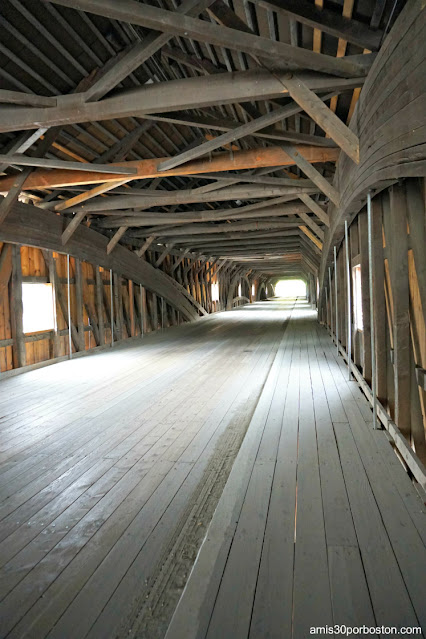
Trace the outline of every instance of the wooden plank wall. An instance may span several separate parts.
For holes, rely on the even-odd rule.
[[[68,316],[67,255],[32,247],[0,243],[0,373],[24,366],[30,366],[69,354]],[[111,276],[109,271],[87,262],[70,257],[71,353],[91,350],[96,347],[111,345]],[[114,342],[180,324],[185,320],[178,311],[154,293],[113,272],[113,304],[114,314],[113,337]],[[209,313],[223,310],[233,270],[219,269],[218,264],[207,261],[197,261],[168,255],[161,264],[161,269],[170,276],[191,295],[205,312]],[[53,282],[56,301],[56,316],[57,330],[23,334],[22,321],[17,310],[19,306],[16,296],[23,282]],[[144,258],[154,266],[160,254],[154,251],[147,253]],[[212,301],[212,284],[219,282],[219,301]]]
[[[367,213],[364,207],[349,226],[349,247],[351,270],[357,264],[361,264],[363,331],[354,329],[353,281],[351,276],[352,307],[351,312],[352,342],[351,356],[371,387],[371,353],[370,330],[375,333],[377,396],[421,460],[426,463],[426,253],[425,179],[409,178],[388,188],[375,196],[372,201],[373,289],[374,325],[370,326],[369,290],[368,275],[369,265],[368,254]],[[337,255],[337,299],[339,334],[339,342],[346,350],[347,322],[345,252],[343,243]],[[327,287],[327,296],[323,295],[319,320],[335,333],[335,274],[333,269],[331,288]],[[329,322],[332,308],[334,321]]]

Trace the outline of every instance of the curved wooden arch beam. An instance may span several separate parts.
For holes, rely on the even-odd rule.
[[[159,171],[158,166],[170,158],[157,158],[130,162],[116,163],[115,167],[123,167],[136,168],[136,172],[130,179],[141,179],[161,177],[190,175],[196,173],[206,173],[279,166],[290,166],[296,163],[282,147],[269,147],[245,151],[218,154],[211,159],[198,159],[167,171]],[[117,181],[117,175],[109,173],[92,173],[85,171],[53,170],[34,170],[24,184],[24,189],[41,189],[112,182]],[[331,147],[323,147],[302,145],[294,147],[302,158],[309,163],[326,162],[336,162],[340,153],[340,149]],[[0,178],[0,192],[8,191],[13,186],[13,177]]]
[[[76,258],[96,264],[107,269],[111,269],[125,277],[143,285],[147,289],[162,297],[172,306],[181,312],[186,319],[193,320],[198,317],[195,300],[190,300],[175,287],[171,278],[145,261],[140,259],[132,252],[122,246],[117,246],[112,256],[107,254],[108,238],[85,226],[80,225],[67,243],[66,252]],[[59,252],[65,251],[61,239],[66,219],[55,214],[30,205],[17,202],[13,207],[8,217],[0,228],[0,241],[15,244],[27,245]]]
[[[333,247],[338,247],[343,239],[345,219],[349,223],[365,204],[369,190],[379,192],[401,178],[426,176],[426,130],[424,118],[426,94],[424,79],[424,65],[426,61],[426,47],[419,47],[413,56],[412,43],[417,41],[424,23],[426,8],[422,0],[411,0],[402,10],[379,52],[367,78],[356,109],[356,117],[352,118],[350,128],[360,137],[361,161],[357,166],[345,155],[341,156],[336,167],[335,184],[339,186],[340,202],[338,206],[329,205],[330,227],[325,237],[319,277],[321,297],[328,265],[332,263]]]

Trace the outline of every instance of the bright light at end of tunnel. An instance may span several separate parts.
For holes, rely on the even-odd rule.
[[[288,298],[301,297],[306,297],[306,285],[304,281],[299,279],[293,280],[279,280],[275,286],[275,295],[278,297]]]

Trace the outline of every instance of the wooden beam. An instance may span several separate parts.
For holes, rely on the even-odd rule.
[[[57,271],[56,262],[53,262],[52,274],[54,278],[57,297],[63,318],[64,321],[68,329],[68,302],[64,295],[60,282]],[[76,353],[79,349],[79,335],[74,323],[71,318],[70,326],[72,340]],[[45,250],[40,246],[43,258],[47,267],[49,263],[49,251]]]
[[[76,311],[77,322],[78,338],[78,351],[85,351],[84,319],[83,314],[83,283],[81,263],[79,259],[74,259],[75,283],[75,289]]]
[[[105,327],[103,309],[103,282],[100,270],[98,266],[94,266],[95,274],[95,280],[96,302],[96,311],[98,323],[99,337],[101,345],[105,344]]]
[[[386,319],[384,264],[383,237],[383,218],[382,195],[380,194],[372,199],[372,226],[373,268],[373,288],[374,310],[375,349],[376,359],[376,373],[377,397],[382,404],[386,403],[387,393],[387,369],[386,336]]]
[[[186,237],[190,235],[217,234],[231,234],[234,230],[243,231],[251,231],[278,228],[285,228],[298,223],[293,221],[283,220],[279,218],[271,218],[264,221],[255,220],[250,222],[242,221],[233,221],[232,223],[220,224],[192,224],[167,228],[167,230],[158,232],[159,237],[166,237],[171,236],[176,237],[181,236]],[[131,236],[136,238],[136,233]],[[147,231],[153,230],[149,228]]]
[[[141,248],[136,251],[135,252],[138,258],[142,258],[154,240],[156,236],[149,236],[145,241]]]
[[[151,195],[147,190],[146,195],[133,195],[129,189],[129,195],[117,196],[113,198],[96,198],[80,208],[88,212],[104,212],[131,209],[135,212],[159,206],[166,206],[180,204],[248,200],[288,196],[296,197],[303,192],[316,192],[315,188],[293,186],[249,185],[227,186],[219,190],[206,193],[195,192],[191,190],[161,191]]]
[[[297,147],[280,145],[281,146],[234,152],[232,156],[228,153],[220,153],[208,160],[198,159],[169,171],[160,172],[157,166],[168,158],[158,158],[121,163],[121,166],[137,169],[133,179],[176,176],[226,171],[282,166],[293,166],[297,161],[290,155],[291,149],[297,149],[298,158],[305,159],[307,163],[326,162],[336,162],[339,156],[340,149],[334,148],[301,146]],[[36,170],[28,178],[23,185],[25,189],[39,189],[63,187],[79,184],[96,184],[100,182],[107,182],[116,181],[117,177],[110,172],[97,174],[80,171],[72,171],[52,170],[48,171]],[[14,177],[2,177],[0,181],[0,192],[9,190],[14,182]]]
[[[355,163],[359,163],[359,139],[340,119],[336,114],[331,111],[317,95],[309,89],[301,79],[294,75],[292,78],[283,80],[291,96],[303,109],[339,146]]]
[[[213,221],[261,218],[276,216],[296,215],[299,211],[308,212],[308,207],[302,203],[296,200],[289,202],[288,197],[284,197],[268,200],[254,204],[231,209],[196,211],[177,213],[172,215],[157,213],[142,213],[138,215],[107,218],[98,222],[99,228],[115,228],[124,225],[135,227],[153,227],[148,230],[157,236],[161,235],[162,231],[160,224],[171,225]]]
[[[128,166],[122,166],[110,164],[99,164],[74,162],[70,162],[61,160],[32,157],[19,154],[9,155],[0,155],[0,162],[5,162],[22,166],[26,166],[42,168],[67,170],[72,171],[85,171],[97,173],[103,173],[132,175],[136,172],[135,168]]]
[[[303,108],[290,104],[267,113],[249,122],[233,128],[229,131],[207,142],[180,154],[160,164],[157,168],[161,171],[168,170],[206,154],[235,141],[273,124],[286,119],[299,112]],[[286,133],[283,133],[284,138]],[[322,102],[321,98],[318,99]]]
[[[299,22],[362,47],[374,51],[379,49],[383,32],[369,28],[368,26],[356,20],[347,18],[331,10],[325,8],[319,9],[306,0],[259,0],[258,4],[265,8],[274,10],[278,13],[282,13],[290,16]]]
[[[58,329],[58,317],[57,300],[58,296],[57,287],[56,276],[55,259],[52,252],[48,251],[44,257],[47,262],[49,276],[48,279],[51,284],[52,288],[53,305],[54,319],[54,325],[52,338],[53,354],[54,359],[60,355],[60,337]]]
[[[371,384],[372,369],[371,358],[371,332],[372,328],[370,324],[370,307],[369,282],[368,238],[367,214],[365,210],[358,215],[359,241],[360,260],[361,272],[361,293],[363,324],[362,338],[363,348],[363,375],[367,382]]]
[[[15,368],[26,366],[26,351],[23,327],[23,311],[22,288],[22,272],[20,246],[12,245],[12,283],[10,301],[11,328],[13,343],[13,360]]]
[[[425,255],[426,239],[425,218],[424,203],[421,190],[421,186],[418,180],[415,179],[406,181],[408,219],[410,234],[410,241],[413,254],[421,304],[425,318],[426,316],[426,259]]]
[[[408,262],[407,215],[407,209],[404,185],[397,185],[390,188],[390,199],[389,216],[392,233],[385,238],[389,249],[389,264],[390,270],[393,307],[393,334],[394,356],[393,360],[395,396],[395,421],[402,434],[409,440],[411,435],[411,402],[410,392],[411,380],[409,309]]]
[[[328,227],[330,226],[330,222],[328,214],[324,211],[316,201],[308,194],[304,193],[299,195],[299,199],[306,204],[315,215]]]
[[[77,212],[72,219],[68,224],[61,237],[62,245],[66,244],[75,232],[78,227],[86,215],[85,210]]]
[[[316,234],[321,241],[325,240],[324,239],[324,233],[323,231],[308,214],[304,213],[300,213],[299,212],[298,217],[304,221],[306,226],[309,226],[312,231]]]
[[[57,101],[56,97],[44,96],[40,96],[33,94],[8,90],[0,89],[0,104],[11,104],[28,106],[39,107],[53,107],[57,105]]]
[[[142,42],[137,42],[123,55],[118,55],[115,63],[84,94],[84,101],[89,102],[100,100],[105,95],[118,85],[129,75],[138,68],[158,51],[173,38],[173,35],[168,33],[152,33],[145,36]],[[185,0],[176,10],[176,14],[186,14],[192,16],[196,16],[209,6],[213,0]]]
[[[164,260],[169,253],[171,248],[173,247],[175,243],[171,242],[168,246],[167,244],[157,260],[156,261],[154,266],[157,268],[161,265]]]
[[[225,27],[187,16],[148,5],[141,5],[133,0],[123,0],[118,4],[113,0],[52,0],[56,4],[93,13],[109,18],[137,25],[158,31],[189,38],[234,50],[250,53],[288,68],[310,69],[343,77],[360,75],[361,68],[359,64],[352,62],[349,58],[341,59],[314,53],[302,48],[297,48],[284,43],[257,36],[238,30]]]
[[[8,244],[3,244],[0,255],[0,295],[3,296],[7,290],[10,279],[12,272],[12,246]]]
[[[103,183],[94,188],[64,201],[54,205],[54,211],[61,211],[72,208],[86,201],[109,191],[117,187],[127,183],[129,180],[128,178],[110,182]]]
[[[136,116],[157,119],[167,119],[167,112],[172,112],[206,107],[218,104],[231,104],[288,95],[288,91],[281,80],[285,73],[278,71],[273,74],[263,69],[230,73],[222,73],[207,77],[200,76],[145,85],[128,92],[124,91],[99,102],[83,102],[76,104],[76,95],[61,96],[57,107],[46,108],[26,107],[15,108],[4,106],[0,111],[0,132],[68,125],[74,123],[92,122]],[[310,72],[299,72],[298,77],[302,79],[311,90],[321,92],[339,91],[362,86],[368,69],[369,56],[365,55],[363,71],[352,79],[342,78]],[[186,117],[182,113],[182,121]]]
[[[312,165],[302,154],[298,147],[294,147],[287,144],[282,146],[284,151],[293,159],[295,163],[318,187],[332,202],[338,206],[340,201],[340,197],[337,191]]]
[[[5,198],[0,203],[0,226],[4,221],[18,198],[28,178],[31,174],[33,170],[32,167],[28,167],[17,176],[12,177],[10,186],[7,190],[8,192]],[[43,157],[57,137],[58,131],[56,128],[52,128],[47,134],[37,148],[36,153],[36,157]],[[8,163],[8,159],[16,156],[6,155],[6,163]]]
[[[107,254],[110,254],[119,241],[125,233],[128,227],[126,226],[121,226],[116,232],[109,242],[107,246]]]
[[[306,226],[302,225],[299,228],[312,242],[321,252],[324,244],[319,240],[317,238]]]

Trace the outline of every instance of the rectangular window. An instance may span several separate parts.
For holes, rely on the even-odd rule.
[[[28,333],[44,331],[54,329],[55,324],[54,319],[54,308],[52,284],[48,283],[22,283],[22,290],[23,312],[23,329],[24,333]]]
[[[363,331],[362,295],[361,276],[361,265],[357,265],[352,268],[353,294],[354,325],[356,330]]]
[[[216,302],[219,301],[219,283],[217,282],[213,282],[211,286],[212,302]]]
[[[238,287],[238,297],[241,297],[242,293],[242,284],[240,283]]]
[[[253,283],[252,287],[252,291],[251,292],[253,298],[255,295],[255,286]]]

